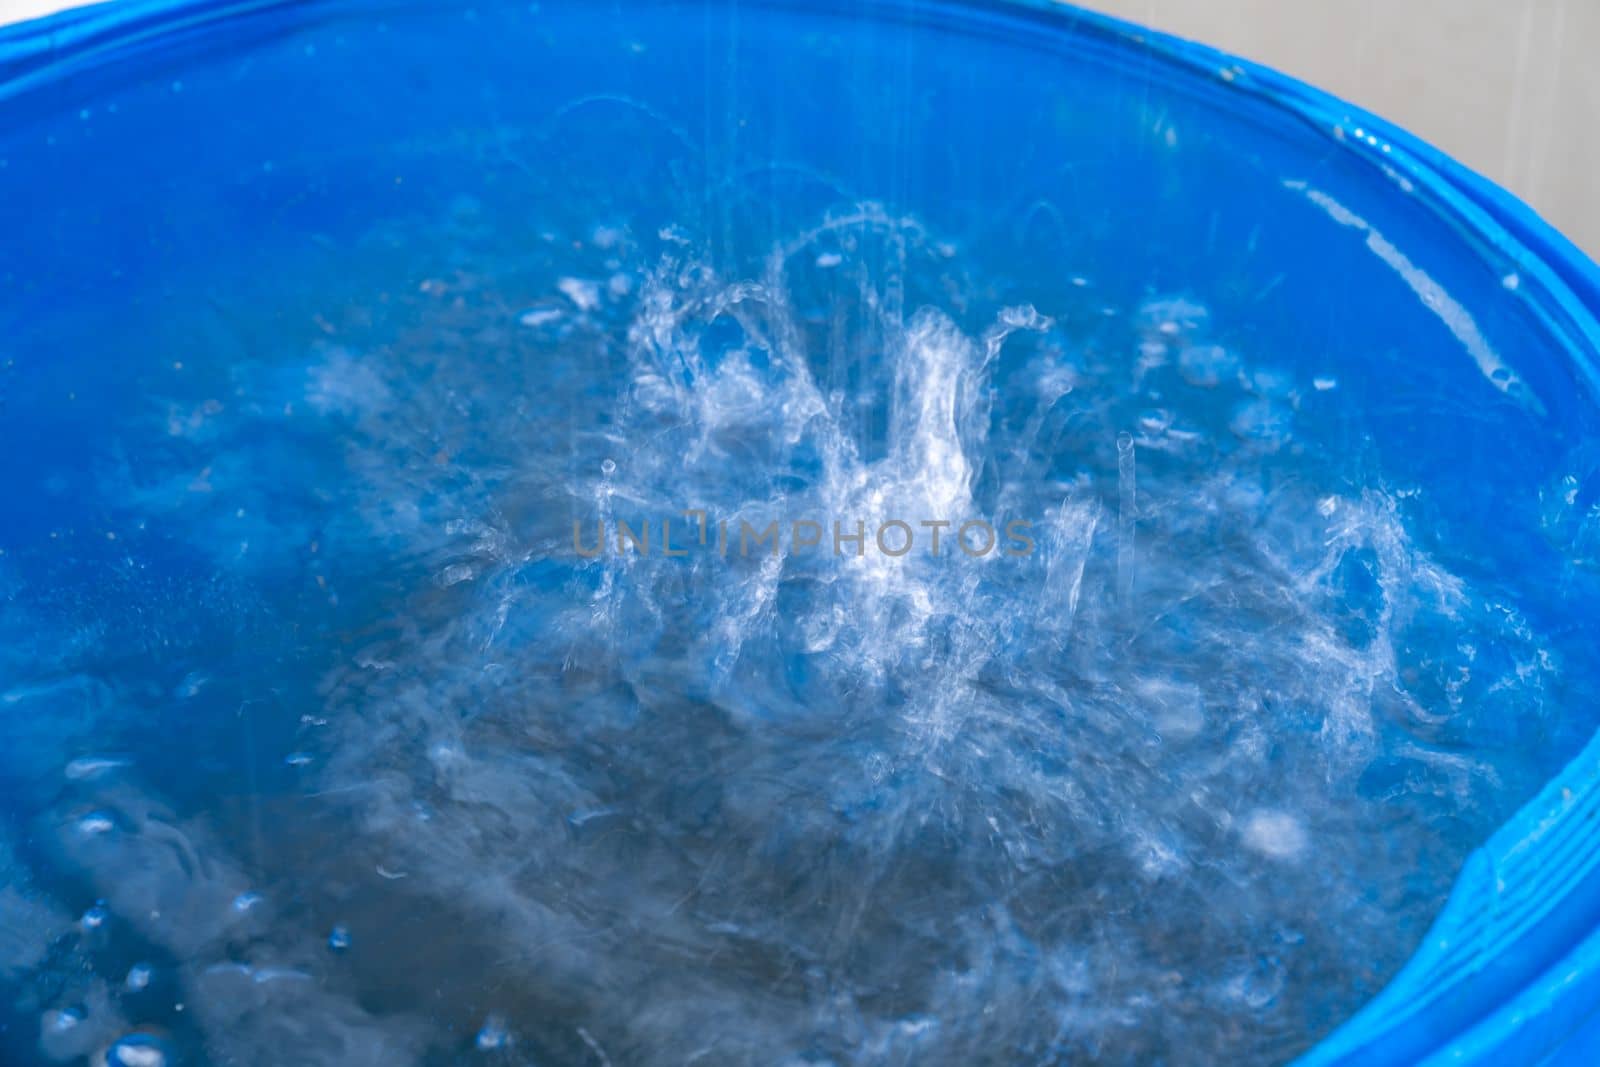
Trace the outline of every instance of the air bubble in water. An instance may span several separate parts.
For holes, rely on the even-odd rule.
[[[83,757],[70,761],[66,766],[64,772],[66,778],[73,781],[87,781],[96,779],[110,772],[128,766],[127,761],[104,757]]]
[[[560,320],[566,314],[562,309],[548,306],[543,306],[528,309],[521,314],[518,319],[521,325],[531,328],[537,328]]]
[[[475,1045],[479,1050],[490,1051],[503,1049],[510,1044],[510,1035],[505,1020],[499,1015],[491,1015],[486,1018],[475,1039]]]
[[[63,1034],[74,1030],[84,1021],[84,1014],[80,1009],[74,1008],[46,1011],[42,1018],[42,1028],[46,1034]]]
[[[1274,859],[1285,860],[1294,859],[1304,852],[1308,843],[1307,834],[1301,822],[1294,816],[1286,812],[1271,810],[1260,810],[1251,814],[1245,822],[1243,833],[1244,843],[1253,850]]]
[[[166,1043],[151,1034],[136,1032],[125,1035],[119,1039],[106,1051],[106,1067],[165,1067],[173,1061]]]
[[[90,837],[103,835],[111,832],[117,827],[113,816],[103,811],[95,811],[85,815],[78,820],[76,827],[79,834]]]
[[[1238,375],[1239,361],[1235,355],[1221,346],[1212,344],[1190,346],[1183,349],[1178,358],[1178,365],[1180,373],[1188,383],[1199,387],[1214,388]]]

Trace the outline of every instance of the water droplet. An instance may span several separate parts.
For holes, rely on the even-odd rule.
[[[328,937],[328,947],[335,952],[342,952],[350,947],[351,939],[350,934],[346,926],[341,924],[333,927]]]
[[[149,964],[137,963],[130,968],[125,978],[124,985],[127,990],[134,992],[142,991],[149,986],[153,976],[153,969]]]
[[[243,914],[250,911],[264,899],[261,894],[251,891],[244,891],[234,898],[232,905],[234,912]]]
[[[80,926],[86,933],[102,929],[109,917],[109,913],[102,902],[98,902],[85,911],[79,921]]]
[[[609,475],[615,472],[616,468],[616,463],[611,459],[607,458],[601,462],[601,469],[604,474]]]

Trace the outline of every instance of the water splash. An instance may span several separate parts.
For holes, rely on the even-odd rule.
[[[966,273],[958,248],[914,221],[867,203],[834,214],[749,261],[723,262],[688,224],[652,238],[604,221],[534,251],[463,232],[473,272],[435,273],[364,327],[226,370],[226,403],[175,395],[147,418],[169,461],[107,474],[107,493],[240,581],[281,591],[271,609],[316,643],[241,670],[192,662],[136,692],[82,675],[7,681],[3,701],[42,731],[24,747],[64,789],[43,862],[105,899],[105,930],[171,962],[171,994],[121,966],[94,987],[162,1001],[176,1036],[220,1059],[286,1048],[310,1064],[526,1050],[553,1061],[880,1062],[1282,1060],[1331,1023],[1328,989],[1357,1005],[1422,932],[1463,854],[1501,815],[1505,782],[1540,774],[1504,737],[1535,729],[1563,670],[1532,622],[1436,558],[1413,532],[1411,490],[1386,484],[1367,455],[1324,447],[1341,394],[1220,337],[1224,326],[1190,296],[1158,293],[1127,308],[1037,307]],[[259,784],[236,809],[185,813],[169,800],[152,744],[118,716],[144,698],[217,708],[223,745],[244,749]],[[105,1011],[92,1040],[56,1039],[65,1056],[129,1033],[125,1017]],[[0,943],[23,973],[45,965],[32,942]],[[616,549],[618,523],[652,534],[651,550]],[[1552,530],[1576,525],[1560,486],[1551,491]],[[211,600],[221,618],[250,601],[228,589]],[[781,534],[741,552],[741,525]],[[70,642],[38,625],[26,640]]]

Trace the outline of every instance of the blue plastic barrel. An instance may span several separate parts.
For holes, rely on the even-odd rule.
[[[142,479],[164,459],[123,420],[175,389],[164,375],[205,376],[218,411],[247,403],[247,367],[270,363],[291,333],[338,333],[315,300],[353,301],[359,279],[416,250],[394,235],[410,220],[444,218],[490,230],[520,227],[551,204],[576,204],[667,249],[693,241],[753,270],[819,218],[913,218],[949,252],[1004,270],[1003,302],[1085,321],[1177,293],[1229,327],[1233,347],[1266,353],[1370,417],[1343,442],[1420,500],[1432,537],[1450,544],[1529,626],[1556,637],[1580,675],[1600,642],[1600,269],[1516,199],[1388,122],[1252,63],[1056,3],[970,0],[507,2],[120,0],[0,29],[0,593],[19,621],[0,675],[0,769],[17,866],[0,863],[0,902],[30,901],[29,856],[41,872],[71,866],[39,842],[58,821],[59,770],[39,771],[26,754],[48,734],[37,715],[85,721],[153,691],[179,711],[146,723],[175,762],[145,761],[175,809],[228,811],[274,791],[240,753],[288,742],[313,711],[251,719],[289,690],[229,693],[227,722],[270,722],[247,736],[218,726],[214,763],[176,760],[214,725],[182,714],[181,700],[228,685],[203,671],[145,690],[32,670],[91,631],[117,634],[129,672],[211,639],[278,671],[348,623],[337,576],[273,553],[287,537],[314,547],[340,535],[257,518],[294,512],[331,477],[322,460],[298,458],[274,491],[202,519],[159,494],[206,491],[236,472],[198,468],[180,489]],[[1399,973],[1373,973],[1373,996],[1348,1019],[1348,994],[1310,1031],[1278,1039],[1303,1064],[1592,1064],[1600,1045],[1600,715],[1577,682],[1550,699],[1574,701],[1529,727],[1490,723],[1485,746],[1531,753],[1495,795],[1509,821],[1471,848],[1430,928],[1393,934],[1419,948]],[[110,1033],[78,1042],[100,1001],[48,1013],[42,1038],[21,993],[4,1013],[3,1054],[75,1062],[168,1039]],[[321,630],[297,628],[260,606],[293,581],[339,616]],[[645,1050],[606,1059],[606,1037],[579,1026],[537,1062],[655,1062]],[[442,237],[418,268],[441,293],[476,268]],[[535,327],[605,296],[571,286],[551,304],[501,309]],[[163,521],[201,526],[228,550],[208,557],[158,532]],[[511,1046],[505,1019],[490,1014],[462,1055],[494,1055]],[[627,832],[608,809],[568,817],[575,841]],[[209,408],[166,409],[172,442],[203,439]],[[330,952],[359,966],[363,934],[331,916]],[[861,1029],[850,1062],[892,1062],[890,1038]],[[75,813],[82,834],[118,833],[127,811]],[[85,959],[127,970],[134,948],[96,949],[84,920]],[[117,760],[78,759],[66,787],[116,774]],[[20,949],[0,959],[0,983],[45,964]],[[299,979],[260,965],[239,988],[275,989]],[[146,950],[179,955],[183,937],[141,926]],[[417,1046],[374,1044],[352,1051],[410,1063]],[[407,890],[406,874],[378,855],[378,885]],[[345,383],[322,397],[330,411],[361,403]],[[62,874],[55,900],[99,892]],[[1050,1063],[1093,1059],[1094,1048],[1061,1046]],[[270,775],[294,774],[314,757],[291,752]],[[169,1015],[171,1041],[206,1043]],[[750,978],[776,983],[800,956]],[[230,906],[245,916],[258,898],[240,892]],[[137,505],[107,486],[142,485]]]

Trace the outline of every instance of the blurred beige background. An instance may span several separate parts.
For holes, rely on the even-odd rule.
[[[0,0],[0,23],[10,22],[39,16],[72,5],[53,0]]]
[[[1208,44],[1276,68],[1343,97],[1410,130],[1520,196],[1594,258],[1600,258],[1600,0],[1080,0],[1085,6]]]
[[[1587,252],[1600,257],[1600,0],[1080,0],[1084,5],[1265,63],[1344,97],[1407,128],[1519,195]],[[0,22],[33,17],[64,6],[59,0],[0,0]]]

